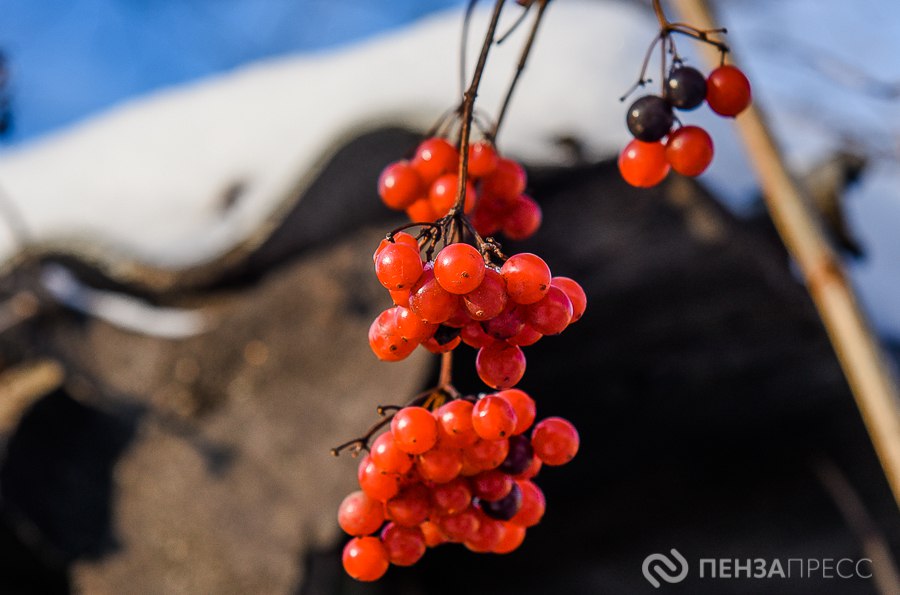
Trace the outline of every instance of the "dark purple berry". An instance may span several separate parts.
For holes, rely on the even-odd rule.
[[[667,135],[673,124],[674,118],[671,107],[661,96],[649,95],[638,99],[628,109],[626,121],[629,130],[636,139],[646,142],[655,142]]]
[[[694,67],[680,66],[671,71],[666,82],[666,100],[673,106],[681,110],[692,110],[702,104],[706,96],[707,85],[704,75]]]
[[[507,521],[514,517],[521,507],[522,503],[522,492],[518,485],[514,483],[509,494],[497,501],[490,502],[479,500],[478,505],[487,516],[498,520]]]
[[[517,435],[509,438],[508,442],[509,446],[508,455],[498,468],[509,475],[518,475],[524,472],[530,465],[533,459],[534,451],[530,439],[524,436]]]

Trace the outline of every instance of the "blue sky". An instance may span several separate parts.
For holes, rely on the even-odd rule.
[[[109,106],[125,98],[235,67],[261,58],[297,51],[312,51],[332,47],[405,24],[430,12],[461,4],[462,0],[238,0],[0,0],[0,47],[10,59],[15,127],[3,143],[10,144],[47,132]]]

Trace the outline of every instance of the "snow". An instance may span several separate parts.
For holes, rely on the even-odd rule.
[[[435,14],[406,28],[339,48],[262,61],[234,71],[140,97],[66,129],[0,153],[0,187],[11,199],[34,239],[52,244],[68,239],[88,239],[101,248],[165,267],[187,267],[215,258],[246,239],[315,175],[316,169],[349,136],[392,123],[424,130],[458,98],[456,63],[461,12],[454,10]],[[754,99],[767,109],[790,164],[799,171],[849,141],[880,155],[876,168],[848,198],[849,221],[869,253],[864,261],[849,267],[881,333],[900,339],[900,247],[892,224],[900,214],[900,173],[896,167],[900,112],[899,102],[867,95],[859,90],[858,71],[887,82],[900,81],[900,63],[890,60],[900,49],[893,25],[900,21],[900,5],[883,0],[843,3],[808,0],[722,1],[720,20],[730,27],[729,38],[754,84]],[[556,140],[566,136],[582,140],[590,158],[613,156],[628,139],[619,95],[636,79],[643,53],[656,31],[653,16],[635,5],[593,0],[569,0],[552,4],[500,138],[501,150],[531,163],[561,163],[567,156]],[[684,115],[683,121],[707,127],[715,140],[718,157],[702,179],[738,214],[757,206],[757,188],[731,124],[703,108]],[[526,27],[492,53],[479,98],[479,108],[490,115],[500,103]],[[473,24],[469,55],[474,58],[487,15],[482,9]],[[0,226],[0,259],[9,257],[17,247],[9,230]],[[226,209],[224,196],[238,184],[244,189],[233,207]],[[688,40],[679,40],[679,49],[693,57]],[[508,25],[517,10],[511,6],[504,21]]]

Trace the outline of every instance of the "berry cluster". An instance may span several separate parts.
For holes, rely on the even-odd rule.
[[[432,261],[423,262],[417,238],[399,231],[381,242],[374,255],[376,275],[383,286],[388,289],[395,305],[377,316],[369,330],[369,343],[375,355],[384,361],[399,361],[408,356],[420,344],[433,353],[447,353],[463,342],[478,350],[476,366],[480,378],[491,388],[500,389],[512,387],[522,378],[527,363],[521,347],[534,344],[544,335],[557,335],[583,315],[586,305],[586,295],[578,283],[566,277],[554,277],[544,260],[530,252],[511,255],[500,267],[485,263],[485,255],[473,246],[465,243],[452,243],[443,247]]]
[[[696,176],[702,173],[712,161],[714,150],[712,139],[703,128],[696,126],[680,126],[673,129],[676,119],[672,109],[693,110],[705,101],[715,113],[727,117],[735,117],[749,105],[751,98],[750,84],[745,75],[734,66],[724,65],[717,68],[706,77],[697,69],[677,63],[671,70],[664,83],[664,95],[647,95],[639,98],[628,109],[626,120],[628,128],[634,138],[621,153],[618,163],[621,174],[629,184],[639,187],[651,187],[663,180],[671,168],[685,176]]]
[[[541,224],[542,214],[540,207],[531,197],[523,194],[526,186],[525,170],[515,161],[501,157],[491,142],[482,140],[469,145],[464,211],[469,216],[476,231],[483,236],[491,236],[501,231],[511,240],[524,240],[534,234]],[[457,195],[459,179],[458,173],[459,151],[444,138],[432,137],[422,142],[416,150],[412,159],[394,162],[383,170],[378,183],[378,192],[384,204],[393,210],[404,210],[412,222],[433,222],[447,215],[453,206]]]
[[[463,399],[450,400],[433,411],[415,405],[400,409],[391,420],[390,430],[379,435],[358,467],[359,490],[345,497],[338,511],[338,521],[343,530],[353,537],[343,549],[343,565],[349,576],[362,581],[378,580],[391,564],[408,567],[418,561],[428,548],[449,542],[461,543],[476,553],[509,553],[524,541],[526,529],[538,523],[545,512],[544,494],[532,480],[544,464],[551,466],[566,464],[575,456],[579,446],[579,435],[570,422],[558,417],[547,418],[535,425],[530,438],[525,435],[535,420],[536,411],[533,399],[520,389],[510,389],[473,400]]]

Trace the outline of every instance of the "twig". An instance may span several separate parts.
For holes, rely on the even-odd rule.
[[[827,240],[817,214],[788,172],[783,158],[760,109],[752,104],[736,121],[761,185],[766,205],[774,224],[787,248],[797,262],[841,365],[896,501],[900,506],[900,411],[897,385],[886,364],[877,341],[865,317],[858,307],[856,298],[837,255]],[[689,21],[708,28],[714,27],[713,14],[707,0],[674,0],[679,12]],[[709,52],[710,62],[718,66],[719,55]]]

